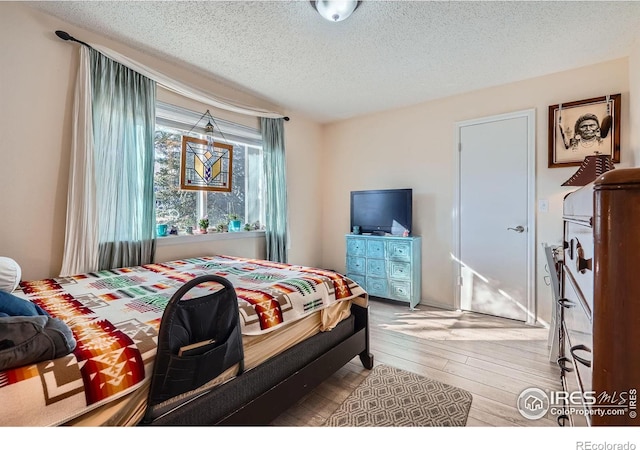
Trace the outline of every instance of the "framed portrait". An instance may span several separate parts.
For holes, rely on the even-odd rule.
[[[233,145],[183,136],[182,143],[180,187],[184,190],[214,191],[231,192]]]
[[[586,156],[597,154],[609,155],[614,163],[620,163],[620,136],[621,94],[612,94],[605,96],[589,99],[558,104],[549,106],[548,153],[548,167],[580,166]]]

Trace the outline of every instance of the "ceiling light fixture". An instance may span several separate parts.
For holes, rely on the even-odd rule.
[[[348,18],[362,2],[354,0],[318,0],[316,1],[311,1],[312,5],[321,16],[327,20],[333,22],[337,22],[342,21]]]

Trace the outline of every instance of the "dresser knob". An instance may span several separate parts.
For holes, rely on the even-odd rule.
[[[583,274],[588,270],[592,270],[592,259],[584,259],[584,251],[580,243],[576,237],[576,254],[577,252],[576,266],[578,271]]]
[[[592,259],[586,259],[579,257],[578,258],[576,263],[577,269],[578,271],[583,274],[588,270],[592,271]]]

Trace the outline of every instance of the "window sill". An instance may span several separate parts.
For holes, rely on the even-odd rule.
[[[199,242],[228,240],[239,239],[253,239],[260,238],[265,236],[265,231],[240,231],[238,232],[226,232],[201,234],[187,235],[171,235],[164,237],[158,237],[156,240],[156,246],[161,247]]]

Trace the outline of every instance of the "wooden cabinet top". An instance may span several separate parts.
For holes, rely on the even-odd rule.
[[[563,207],[563,217],[580,221],[590,222],[593,215],[594,205],[594,200],[593,195],[595,191],[615,189],[623,189],[627,190],[636,189],[640,189],[640,168],[628,168],[624,169],[615,169],[605,173],[592,182],[566,195]]]

